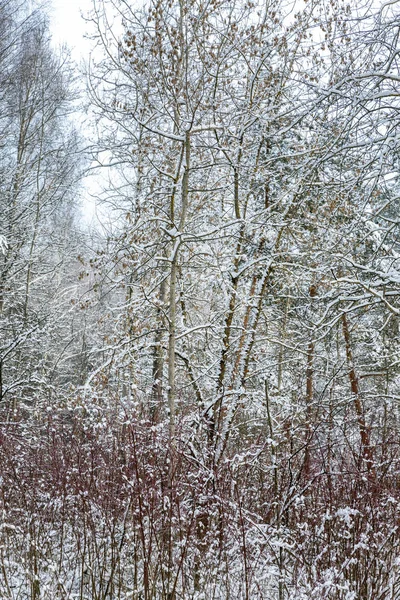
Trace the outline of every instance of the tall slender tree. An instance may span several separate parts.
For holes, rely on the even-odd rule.
[[[67,55],[51,49],[47,18],[39,10],[29,15],[18,8],[18,3],[6,2],[2,8],[1,16],[4,29],[2,61],[2,147],[0,164],[1,194],[1,234],[5,242],[0,264],[1,351],[0,356],[1,401],[10,404],[31,402],[40,388],[54,370],[63,342],[60,306],[67,283],[66,264],[66,253],[72,250],[74,192],[77,188],[79,168],[78,141],[72,127],[68,125],[68,115],[72,112],[74,98],[72,69]]]

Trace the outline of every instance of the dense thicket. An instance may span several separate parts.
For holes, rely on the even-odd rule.
[[[44,25],[29,25],[29,33],[12,42],[14,71],[18,65],[33,112],[20,159],[6,149],[14,143],[16,123],[26,123],[24,102],[5,124],[4,173],[11,172],[9,195],[2,196],[9,215],[3,236],[9,312],[3,315],[9,348],[0,455],[4,469],[1,500],[4,511],[0,581],[3,597],[124,599],[231,598],[366,600],[399,598],[399,337],[398,105],[399,2],[377,6],[337,1],[297,3],[232,0],[152,0],[142,8],[125,1],[94,2],[92,20],[97,47],[89,71],[89,93],[97,136],[92,157],[106,174],[103,197],[111,223],[101,247],[90,253],[79,250],[80,274],[73,259],[78,246],[60,246],[60,264],[48,247],[49,216],[56,215],[50,234],[61,240],[75,171],[60,113],[69,96],[54,57],[43,42]],[[16,97],[14,87],[3,84],[5,101]],[[61,298],[74,308],[60,314]],[[21,57],[33,55],[37,70]],[[42,385],[33,387],[39,368]]]

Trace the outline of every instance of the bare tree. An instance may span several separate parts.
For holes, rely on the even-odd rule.
[[[46,18],[39,11],[27,17],[19,14],[17,5],[8,22],[7,52],[3,55],[2,115],[1,208],[2,214],[1,233],[6,242],[6,248],[1,257],[0,288],[0,305],[2,318],[0,367],[1,375],[1,400],[9,402],[22,394],[25,401],[33,398],[36,389],[52,370],[54,363],[49,358],[58,344],[53,345],[60,325],[58,309],[62,300],[65,254],[73,245],[67,234],[73,231],[73,195],[78,177],[78,144],[76,135],[66,121],[71,110],[74,97],[72,85],[73,74],[66,55],[57,55],[51,48]]]

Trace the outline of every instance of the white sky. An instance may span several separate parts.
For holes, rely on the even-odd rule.
[[[50,0],[50,4],[48,12],[50,17],[50,29],[52,36],[52,41],[54,46],[65,44],[70,48],[73,60],[79,65],[83,61],[87,61],[92,47],[92,42],[84,37],[88,29],[88,25],[82,17],[90,11],[92,7],[92,0]],[[98,209],[96,201],[92,196],[99,189],[96,176],[84,181],[81,189],[82,201],[81,207],[83,219],[88,225],[98,218]]]
[[[84,36],[87,28],[87,25],[81,15],[81,13],[86,14],[90,11],[92,5],[91,0],[51,0],[51,7],[50,11],[51,21],[51,28],[54,45],[65,43],[71,48],[73,57],[77,62],[88,57],[91,44]]]

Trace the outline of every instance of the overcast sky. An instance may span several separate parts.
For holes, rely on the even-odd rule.
[[[93,41],[85,39],[85,34],[90,26],[86,23],[81,14],[87,15],[92,8],[92,0],[50,0],[51,4],[49,12],[51,20],[50,27],[54,46],[66,43],[71,50],[73,59],[78,63],[88,59],[93,46]],[[106,177],[106,173],[94,171],[90,178],[85,179],[81,189],[82,205],[82,216],[88,224],[96,220],[102,222],[108,220],[105,209],[101,208],[95,198],[102,188],[102,177]],[[116,30],[120,25],[120,18],[114,24]],[[85,129],[86,114],[85,113],[82,125]]]
[[[51,21],[50,26],[53,44],[56,46],[66,43],[71,50],[72,57],[78,64],[83,60],[88,59],[92,43],[84,38],[87,30],[87,25],[80,13],[86,14],[91,8],[92,4],[91,0],[51,0],[49,11]],[[98,188],[97,177],[92,177],[89,179],[85,179],[81,188],[81,213],[84,220],[89,226],[98,215],[98,209],[97,204],[93,196]]]
[[[73,58],[78,61],[82,58],[87,58],[90,48],[90,44],[84,37],[87,26],[85,22],[81,17],[81,13],[85,14],[90,10],[92,5],[91,0],[52,0],[51,21],[51,27],[53,38],[55,44],[67,43],[71,49],[73,54]]]

